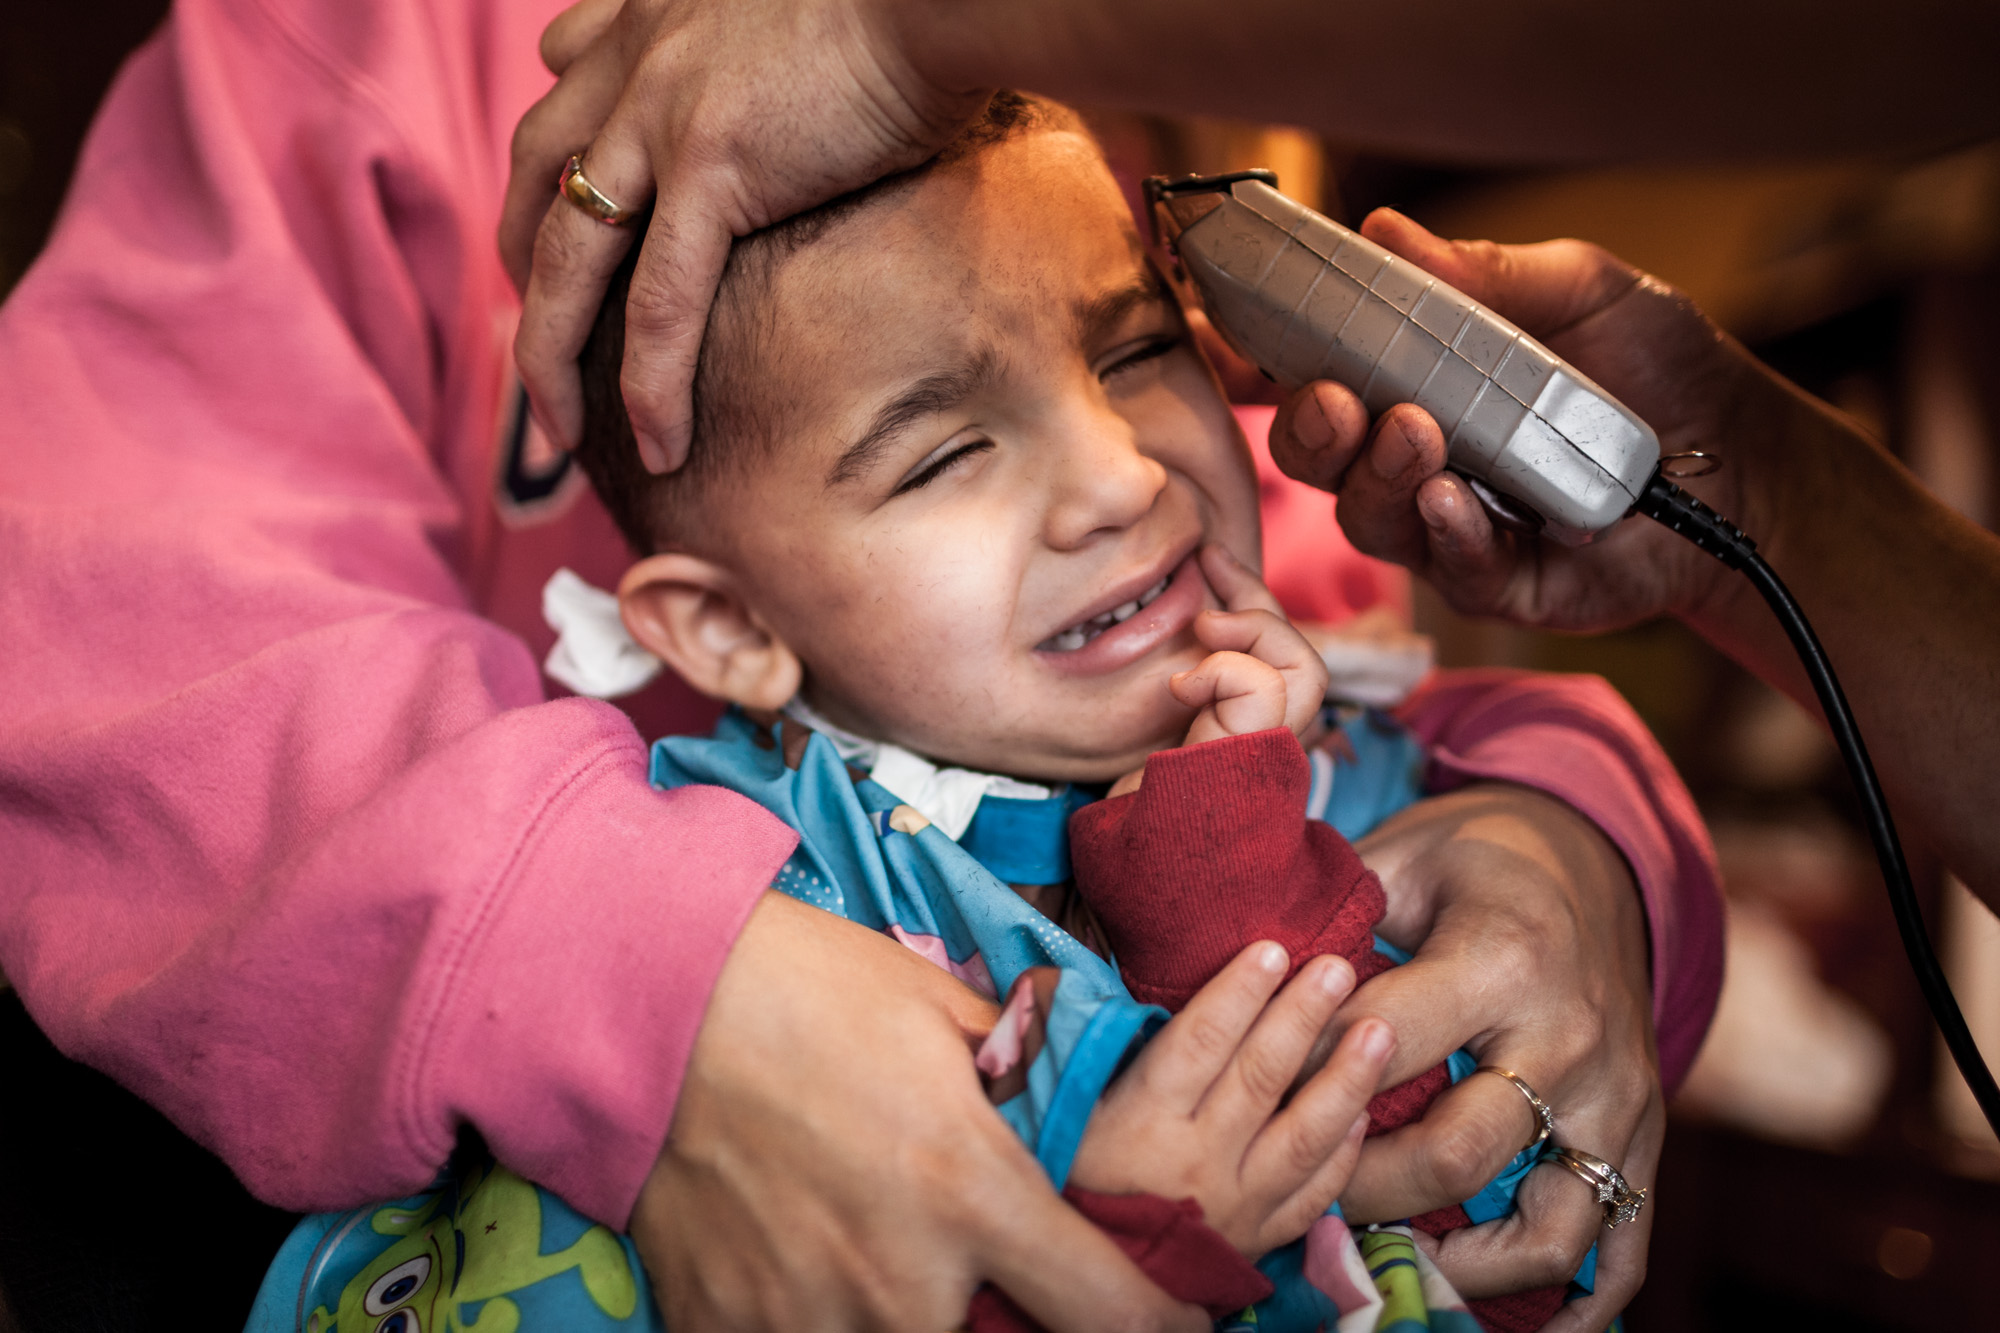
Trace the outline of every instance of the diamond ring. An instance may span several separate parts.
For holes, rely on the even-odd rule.
[[[1612,1229],[1637,1218],[1647,1201],[1647,1189],[1632,1189],[1618,1170],[1606,1161],[1587,1152],[1557,1145],[1543,1156],[1541,1161],[1559,1163],[1595,1190],[1597,1201],[1605,1208],[1605,1225]]]

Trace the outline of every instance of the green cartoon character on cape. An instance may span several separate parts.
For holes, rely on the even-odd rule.
[[[488,1161],[459,1172],[425,1196],[372,1210],[364,1230],[358,1218],[316,1246],[315,1258],[367,1243],[367,1234],[398,1237],[342,1285],[332,1311],[320,1300],[298,1327],[305,1333],[511,1333],[524,1328],[660,1328],[628,1244],[603,1225],[589,1224],[539,1188]],[[309,1277],[294,1306],[302,1313],[323,1286]],[[549,1238],[580,1229],[567,1245],[545,1252]],[[330,1277],[337,1264],[318,1262],[307,1265],[313,1276]]]

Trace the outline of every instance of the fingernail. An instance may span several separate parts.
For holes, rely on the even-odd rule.
[[[1350,988],[1354,974],[1351,966],[1343,959],[1334,957],[1322,960],[1315,981],[1322,991],[1329,994],[1342,993]]]
[[[1449,512],[1453,499],[1451,493],[1443,487],[1426,486],[1418,494],[1418,509],[1421,518],[1434,533],[1441,535],[1448,530]]]
[[[1378,237],[1385,229],[1392,230],[1399,224],[1408,222],[1407,216],[1392,208],[1385,206],[1372,210],[1363,220],[1360,230],[1363,235],[1371,238]]]
[[[1414,218],[1395,209],[1388,209],[1399,224],[1410,232],[1424,239],[1433,241],[1441,239],[1426,226]]]
[[[1287,962],[1287,957],[1284,949],[1276,943],[1267,941],[1259,947],[1254,961],[1259,969],[1271,973],[1283,972]]]
[[[1394,1045],[1394,1034],[1387,1024],[1379,1021],[1371,1021],[1365,1024],[1360,1040],[1361,1051],[1369,1060],[1386,1061]]]
[[[1316,452],[1325,448],[1332,442],[1334,435],[1333,425],[1320,400],[1317,389],[1309,390],[1304,408],[1295,417],[1294,432],[1301,444],[1309,450]]]
[[[1417,454],[1416,448],[1393,417],[1382,424],[1373,447],[1369,451],[1371,468],[1382,480],[1393,480],[1407,471],[1416,460]]]
[[[662,444],[651,435],[645,432],[635,430],[635,439],[642,463],[649,472],[655,474],[662,474],[670,470],[668,456]]]
[[[560,453],[566,453],[574,450],[577,440],[567,437],[567,431],[531,397],[529,401],[529,412],[533,422],[550,448]],[[534,447],[531,440],[528,447]]]

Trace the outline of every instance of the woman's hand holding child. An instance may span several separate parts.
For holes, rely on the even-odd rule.
[[[1101,1233],[1062,1202],[1039,1167],[985,1098],[971,1056],[997,1014],[992,1003],[887,936],[772,891],[764,896],[721,973],[660,1159],[642,1191],[629,1225],[668,1327],[678,1330],[763,1329],[956,1328],[979,1282],[990,1279],[1047,1329],[1200,1330],[1209,1321],[1162,1292]]]

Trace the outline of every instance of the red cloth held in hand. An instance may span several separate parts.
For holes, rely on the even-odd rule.
[[[1175,1298],[1201,1306],[1217,1319],[1238,1311],[1272,1294],[1272,1284],[1221,1235],[1205,1224],[1200,1206],[1192,1199],[1172,1201],[1148,1194],[1104,1195],[1070,1185],[1063,1197],[1109,1236],[1149,1277]],[[1033,1333],[1041,1327],[1001,1290],[988,1284],[976,1291],[967,1320],[968,1333]]]
[[[1373,948],[1373,929],[1387,908],[1381,884],[1346,839],[1328,824],[1304,816],[1312,773],[1302,748],[1290,730],[1280,728],[1157,753],[1148,758],[1140,791],[1086,806],[1071,817],[1071,853],[1078,891],[1096,914],[1133,996],[1177,1012],[1207,980],[1251,942],[1270,938],[1287,948],[1292,974],[1314,957],[1335,953],[1349,960],[1362,982],[1394,964]],[[1369,1105],[1371,1136],[1415,1121],[1450,1081],[1444,1064],[1375,1096]],[[1523,1333],[1541,1327],[1560,1307],[1567,1287],[1559,1286],[1468,1304],[1494,1333]],[[1434,1236],[1469,1224],[1462,1208],[1451,1206],[1411,1220],[1414,1227]]]

